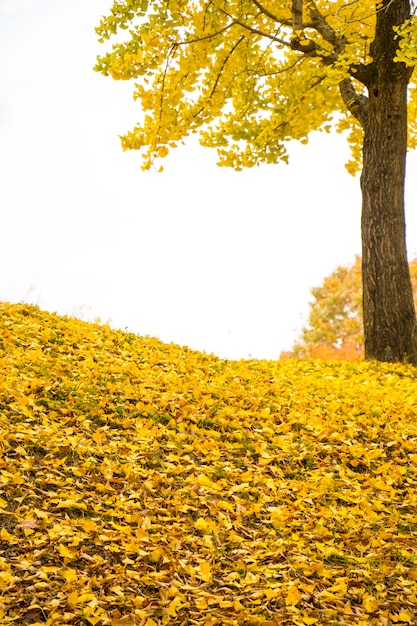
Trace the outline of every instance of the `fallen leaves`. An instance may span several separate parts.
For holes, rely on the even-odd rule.
[[[0,448],[0,624],[140,625],[250,626],[329,624],[385,625],[414,623],[417,604],[417,508],[416,504],[417,398],[415,369],[398,365],[304,362],[229,361],[98,325],[51,315],[31,306],[0,304]]]

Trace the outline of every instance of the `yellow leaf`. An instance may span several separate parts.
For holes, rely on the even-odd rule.
[[[93,441],[99,445],[101,445],[102,441],[102,440],[106,438],[106,436],[104,432],[95,431],[93,435],[92,436]]]
[[[411,623],[413,617],[410,611],[403,611],[398,614],[398,620],[402,622],[409,623]]]
[[[302,595],[299,592],[296,586],[297,585],[292,585],[288,590],[287,594],[285,598],[285,602],[287,606],[295,606],[302,599]]]
[[[395,623],[401,622],[410,623],[412,619],[412,614],[408,611],[403,611],[398,614],[391,614],[390,612],[389,616],[390,620]]]
[[[82,521],[82,526],[84,530],[88,532],[96,530],[96,525],[93,519],[87,519]]]
[[[199,564],[200,573],[198,577],[207,582],[210,582],[212,579],[211,566],[209,562],[205,561],[204,561]]]
[[[17,539],[12,535],[4,528],[2,528],[0,532],[0,538],[3,539],[1,540],[9,543],[12,542],[13,542]]]
[[[206,599],[204,597],[200,597],[196,603],[196,608],[203,610],[209,607],[208,606]]]
[[[85,504],[83,502],[79,502],[72,499],[66,499],[68,500],[63,500],[59,502],[58,501],[57,508],[72,508],[85,509],[87,508]]]
[[[259,616],[255,615],[249,615],[246,619],[248,626],[263,626],[265,622],[263,618]]]
[[[264,594],[268,600],[270,600],[277,597],[279,595],[279,591],[278,591],[275,589],[270,588],[266,588],[264,592]]]
[[[19,473],[15,473],[13,476],[13,483],[16,484],[24,484],[25,482],[21,475]]]
[[[66,581],[68,582],[72,582],[77,580],[77,571],[74,569],[70,568],[66,568],[66,569],[61,570],[61,574]]]
[[[313,617],[308,617],[307,615],[303,615],[301,618],[302,622],[305,624],[309,625],[314,624],[318,622],[318,619]]]
[[[69,595],[67,599],[67,603],[70,607],[74,607],[77,605],[78,599],[78,595],[76,591],[75,591],[70,594]]]
[[[218,604],[220,608],[230,608],[234,606],[234,602],[233,602],[229,600],[223,600],[219,599]]]
[[[305,592],[311,594],[314,592],[315,588],[315,584],[309,584],[301,582],[300,584],[300,588]],[[334,587],[333,588],[334,590]]]
[[[85,616],[88,622],[94,626],[100,622],[101,620],[102,622],[102,616],[95,616],[89,615],[91,616]]]
[[[35,507],[34,510],[34,512],[38,518],[43,519],[48,519],[49,516],[47,512],[40,510]]]
[[[93,593],[83,593],[85,594],[81,594],[78,599],[78,602],[88,602],[94,599],[95,598],[95,594]]]
[[[201,474],[197,476],[197,481],[199,486],[210,486],[212,485],[212,481],[204,474]]]
[[[362,598],[362,603],[366,612],[371,613],[377,610],[379,604],[377,599],[375,597],[368,595],[364,595]]]
[[[206,532],[208,529],[208,523],[204,518],[200,517],[196,520],[196,521],[194,525],[196,529],[202,531],[202,532]]]
[[[176,617],[177,613],[175,612],[180,608],[181,604],[181,598],[177,596],[170,603],[167,608],[167,610],[168,614],[172,617]]]
[[[17,580],[18,580],[18,577],[13,576],[10,571],[0,571],[0,582],[4,582],[7,584],[11,584]]]
[[[158,548],[156,548],[149,554],[149,558],[151,561],[156,563],[156,562],[160,561],[162,557],[162,553],[160,549]]]
[[[65,558],[73,559],[73,554],[63,543],[59,544],[58,549],[59,553]]]

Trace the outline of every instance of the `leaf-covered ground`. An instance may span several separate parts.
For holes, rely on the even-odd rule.
[[[228,361],[147,338],[42,312],[34,306],[0,304],[0,624],[30,625],[257,626],[355,624],[362,625],[417,624],[417,370],[407,366],[300,361]]]

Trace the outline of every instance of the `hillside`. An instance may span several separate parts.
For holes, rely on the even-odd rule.
[[[0,303],[0,624],[30,625],[195,626],[368,625],[417,624],[417,369],[400,365],[307,361],[230,361],[98,325],[52,315],[31,306]]]

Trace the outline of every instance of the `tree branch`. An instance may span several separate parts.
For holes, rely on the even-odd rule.
[[[314,1],[313,0],[309,0],[308,5],[311,22],[310,22],[309,26],[316,30],[323,38],[326,41],[331,44],[336,54],[340,54],[344,49],[346,45],[346,41],[344,37],[339,37],[334,29],[329,24],[325,18],[318,9]]]
[[[303,29],[302,11],[303,7],[303,0],[292,0],[292,28],[294,33]]]
[[[274,21],[280,23],[280,25],[283,21],[279,19],[267,9],[257,0],[252,0],[253,4],[255,4],[261,12],[262,13]]]
[[[213,96],[219,82],[224,69],[228,61],[231,57],[236,49],[244,39],[242,35],[234,44],[224,59],[222,64],[220,68],[215,81],[209,97],[210,100]]]
[[[350,112],[359,122],[363,129],[366,127],[368,115],[368,98],[362,94],[358,94],[352,83],[351,78],[346,78],[339,83],[339,91],[346,106]]]
[[[344,50],[346,46],[346,40],[344,36],[340,37],[334,29],[333,29],[317,7],[314,0],[308,0],[310,18],[311,22],[307,26],[316,30],[334,49],[335,60]],[[364,84],[367,85],[371,77],[372,71],[371,66],[360,63],[351,66],[349,70],[350,75]]]
[[[325,65],[329,65],[337,61],[337,56],[335,53],[331,53],[325,54],[321,46],[312,40],[307,38],[301,39],[298,37],[293,37],[289,45],[291,49],[297,51],[302,52],[306,56],[319,58]]]
[[[230,28],[237,22],[233,21],[228,24],[223,28],[218,31],[209,34],[198,38],[176,42],[172,43],[172,49],[181,45],[186,45],[203,41],[211,39],[223,33]]]
[[[292,48],[291,43],[280,38],[260,30],[254,27],[252,27],[237,19],[235,19],[233,23],[239,25],[249,31],[262,37],[267,38],[280,44]],[[232,16],[227,14],[229,18]]]
[[[354,78],[363,84],[363,85],[368,86],[370,83],[375,71],[375,66],[372,62],[366,65],[361,63],[357,64],[352,64],[349,69],[349,74]]]
[[[324,65],[330,65],[336,62],[339,54],[343,51],[346,45],[346,39],[338,35],[318,9],[314,0],[305,0],[309,10],[310,22],[303,23],[302,18],[303,0],[292,0],[292,23],[293,35],[290,41],[264,31],[248,24],[232,16],[224,8],[216,7],[232,21],[223,28],[218,31],[199,38],[173,43],[173,47],[197,42],[210,39],[221,34],[232,27],[238,25],[252,33],[303,54],[307,57],[315,57],[321,60]],[[333,48],[334,52],[330,52],[321,47],[318,43],[306,37],[302,39],[295,33],[306,28],[311,28],[320,34]],[[371,76],[368,67],[362,64],[356,64],[350,68],[350,74],[365,85]],[[253,4],[265,15],[278,24],[291,27],[287,20],[282,20],[265,8],[259,0],[252,0]]]

